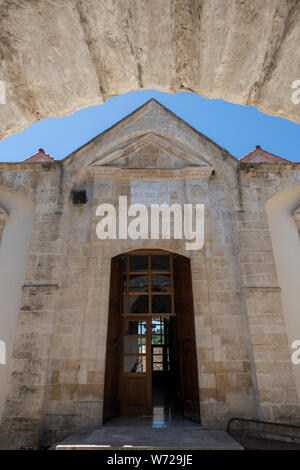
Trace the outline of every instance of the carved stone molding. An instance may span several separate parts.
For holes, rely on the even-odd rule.
[[[266,293],[271,292],[281,292],[281,290],[280,286],[245,286],[244,288],[244,292],[247,293],[258,292],[262,292]]]
[[[159,179],[163,180],[176,179],[205,178],[209,178],[212,174],[215,168],[211,167],[186,167],[179,169],[124,169],[115,167],[103,166],[90,166],[89,171],[94,177],[124,179],[137,179],[152,180]]]
[[[24,284],[22,287],[23,290],[43,291],[51,291],[59,289],[59,285],[57,284]]]
[[[0,207],[0,222],[4,221],[5,222],[7,220],[8,216],[8,214],[4,209]]]
[[[130,200],[131,204],[137,204],[141,203],[147,206],[151,206],[151,204],[170,204],[170,185],[169,181],[158,180],[152,181],[149,180],[145,181],[137,180],[139,181],[133,180],[130,184]]]
[[[201,152],[190,149],[188,146],[184,145],[160,135],[150,132],[149,133],[128,141],[121,145],[109,150],[102,154],[98,155],[96,159],[90,164],[94,166],[102,165],[115,164],[119,162],[123,159],[131,155],[141,151],[151,145],[163,152],[167,152],[170,156],[182,161],[183,162],[188,165],[209,166],[208,162],[205,159]]]
[[[5,224],[8,217],[8,213],[2,208],[0,206],[0,243],[1,241],[2,235]]]
[[[300,207],[293,213],[293,217],[296,224],[298,231],[299,237],[300,239]]]

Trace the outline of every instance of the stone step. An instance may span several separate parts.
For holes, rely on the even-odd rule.
[[[190,450],[244,450],[241,445],[224,431],[218,430],[206,430],[202,428],[143,428],[137,427],[123,428],[111,428],[107,427],[96,430],[88,434],[76,433],[73,434],[55,446],[56,450],[137,450],[145,449],[149,450],[156,449],[170,450],[175,449]]]

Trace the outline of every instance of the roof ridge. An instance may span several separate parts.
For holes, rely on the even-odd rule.
[[[22,161],[24,162],[39,161],[38,159],[40,156],[40,161],[46,160],[50,161],[51,160],[55,161],[55,158],[46,153],[43,148],[40,148],[37,153],[34,154]]]
[[[252,154],[254,154],[254,152],[258,152],[260,151],[266,154],[277,158],[283,161],[290,163],[291,161],[284,158],[280,156],[268,151],[263,149],[260,145],[256,145],[256,147],[252,150],[246,154],[244,156],[240,158],[240,161],[242,161],[244,160]]]

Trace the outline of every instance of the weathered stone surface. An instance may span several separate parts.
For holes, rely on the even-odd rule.
[[[1,243],[2,234],[5,224],[6,221],[8,217],[8,213],[2,208],[0,208],[0,241]]]
[[[300,207],[293,213],[293,217],[294,219],[298,230],[299,236],[300,238]]]
[[[0,105],[0,139],[12,133],[18,132],[37,120],[50,116],[64,116],[84,107],[100,103],[109,97],[135,90],[151,88],[173,93],[182,90],[191,91],[209,98],[221,98],[236,103],[255,106],[266,113],[282,116],[300,123],[300,106],[292,103],[292,81],[300,79],[300,10],[299,0],[116,0],[15,0],[0,0],[0,79],[6,83],[6,105]]]
[[[147,426],[132,428],[126,426],[113,426],[109,428],[97,430],[90,433],[75,433],[54,447],[57,450],[103,450],[110,446],[110,449],[123,449],[129,446],[132,449],[171,449],[228,450],[243,450],[242,446],[224,431],[216,431],[204,430],[195,426],[188,428],[171,428],[167,431],[157,428],[153,430],[149,424]]]
[[[0,431],[0,447],[29,447],[50,444],[82,428],[99,426],[102,420],[111,258],[131,250],[161,248],[190,258],[191,265],[202,426],[223,429],[229,418],[235,416],[299,422],[299,369],[293,369],[290,356],[291,337],[287,328],[289,313],[284,310],[265,204],[275,195],[298,185],[298,201],[294,209],[300,205],[300,163],[241,163],[224,150],[196,131],[155,101],[151,101],[61,161],[46,163],[0,163],[0,179],[4,191],[34,201],[34,213],[21,301],[13,313],[18,321],[14,335],[10,338],[12,351],[6,377],[2,376],[0,403],[3,413]],[[205,242],[202,251],[185,251],[185,241],[173,238],[156,240],[99,240],[96,235],[96,209],[100,203],[109,202],[117,206],[119,195],[143,199],[143,191],[135,192],[136,180],[149,185],[149,181],[164,182],[162,194],[173,203],[200,203],[205,205]],[[85,188],[88,202],[81,206],[74,205],[70,196],[72,189]],[[5,233],[15,214],[9,214],[0,248],[1,255]],[[7,319],[6,303],[1,301],[1,316]],[[299,243],[295,222],[289,212],[296,238]],[[299,303],[296,299],[293,315],[297,317]],[[1,263],[0,274],[8,267]],[[0,192],[0,207],[4,200]]]

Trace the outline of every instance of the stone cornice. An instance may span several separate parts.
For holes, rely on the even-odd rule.
[[[209,166],[202,154],[191,149],[185,145],[174,140],[172,142],[170,139],[152,132],[148,132],[148,133],[126,141],[121,145],[111,149],[99,155],[91,164],[112,165],[132,155],[141,151],[149,145],[153,145],[162,152],[165,152],[171,156],[188,164],[200,166]]]
[[[22,287],[23,290],[32,290],[47,291],[51,291],[59,289],[59,285],[57,284],[24,284]]]
[[[0,206],[0,222],[4,222],[6,221],[8,217],[8,213],[2,208]]]
[[[28,171],[33,171],[37,169],[39,170],[42,169],[47,169],[53,168],[57,166],[62,166],[62,161],[60,160],[54,160],[56,161],[46,162],[0,162],[0,172],[10,172],[23,171],[21,172]]]
[[[186,167],[179,169],[128,169],[104,166],[98,165],[100,166],[89,166],[89,171],[94,177],[124,179],[130,179],[137,180],[135,179],[154,180],[186,179],[193,178],[207,178],[211,176],[214,170],[214,167]]]
[[[299,238],[300,236],[300,206],[295,212],[294,210],[293,217],[295,222],[298,230]]]
[[[245,286],[244,289],[245,293],[258,292],[265,292],[263,293],[272,292],[281,292],[281,288],[278,286]]]
[[[240,162],[240,168],[242,171],[249,172],[257,172],[264,171],[262,172],[270,171],[268,172],[280,171],[278,172],[287,171],[300,171],[300,162],[296,162],[284,163],[280,162],[276,163],[265,162],[267,163],[261,162],[250,162],[246,163]]]

